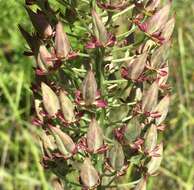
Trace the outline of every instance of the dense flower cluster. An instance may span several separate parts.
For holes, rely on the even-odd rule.
[[[136,1],[121,0],[107,1],[100,0],[60,1],[65,10],[54,10],[47,0],[26,0],[25,7],[35,31],[30,33],[20,25],[19,28],[30,49],[24,53],[35,58],[35,80],[32,89],[34,96],[34,106],[36,113],[32,123],[40,128],[41,132],[40,138],[42,153],[42,164],[45,168],[49,169],[64,181],[64,189],[123,189],[122,182],[126,184],[126,189],[145,190],[148,177],[156,174],[160,166],[163,152],[163,144],[158,136],[165,130],[164,121],[167,115],[170,101],[169,85],[167,84],[168,74],[168,52],[171,45],[171,38],[175,23],[175,16],[170,16],[171,2],[167,1],[164,5],[158,0]],[[56,189],[63,189],[62,184],[56,180]]]

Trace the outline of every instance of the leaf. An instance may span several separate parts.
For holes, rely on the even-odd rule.
[[[19,25],[19,27],[18,25],[20,31],[22,35],[26,41],[32,52],[36,55],[38,54],[38,50],[39,50],[40,43],[37,37],[38,36],[32,35],[26,31],[23,27]]]
[[[43,38],[47,38],[51,36],[53,32],[52,28],[47,19],[45,15],[42,11],[38,10],[37,13],[33,12],[30,8],[26,7],[25,7],[32,23],[34,27]]]
[[[125,118],[128,114],[129,110],[129,106],[124,104],[122,105],[121,105],[118,107],[111,108],[109,116],[109,119],[111,122],[115,122],[120,121]]]
[[[43,100],[43,104],[45,109],[49,115],[50,116],[55,116],[58,111],[60,108],[60,106],[59,101],[57,96],[50,87],[43,82],[41,84],[42,96]]]

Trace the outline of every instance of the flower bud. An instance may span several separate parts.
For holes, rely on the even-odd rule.
[[[110,166],[115,170],[117,171],[121,171],[123,168],[125,163],[123,162],[125,162],[125,158],[124,154],[123,149],[120,143],[115,142],[114,146],[112,147],[108,153],[108,157]]]
[[[164,38],[165,42],[169,41],[173,33],[175,25],[175,17],[172,17],[165,25],[161,32],[161,36]]]
[[[95,35],[98,41],[105,45],[108,41],[108,34],[106,29],[102,21],[102,20],[95,10],[93,9],[92,11],[93,25]]]
[[[52,153],[56,148],[55,140],[54,139],[52,135],[48,135],[44,132],[42,132],[40,137],[41,143],[42,152],[43,156],[45,156],[49,158],[52,158]]]
[[[145,32],[148,32],[146,33],[152,34],[161,30],[165,25],[168,19],[169,14],[171,5],[171,3],[169,3],[163,7],[152,16],[144,23],[143,22],[144,27],[142,28],[145,28]]]
[[[97,92],[97,85],[95,77],[93,72],[91,70],[89,71],[88,72],[83,82],[82,90],[83,100],[84,100],[86,105],[91,105],[95,100]]]
[[[147,181],[145,177],[142,177],[139,182],[136,186],[134,190],[146,190]]]
[[[160,167],[163,156],[163,143],[160,143],[157,148],[157,156],[153,156],[147,166],[147,170],[148,168],[147,172],[151,175],[153,175],[159,168]]]
[[[143,71],[145,67],[147,59],[148,54],[147,53],[147,52],[144,53],[134,58],[129,62],[127,66],[128,74],[128,78],[132,80],[137,80],[139,78]]]
[[[157,82],[154,82],[149,88],[148,90],[143,92],[142,105],[142,110],[144,113],[149,112],[151,112],[155,107],[157,103],[158,98],[158,94],[159,88]]]
[[[53,133],[53,134],[55,138],[57,147],[59,150],[61,154],[67,158],[71,156],[72,156],[72,155],[76,148],[75,144],[69,135],[68,135],[59,128],[57,127],[52,127],[50,128]]]
[[[165,119],[168,113],[169,106],[170,102],[170,98],[169,95],[167,95],[158,103],[159,104],[155,107],[154,112],[157,112],[162,116],[155,118],[156,125],[160,125]]]
[[[50,60],[48,59],[51,59],[51,54],[50,53],[44,45],[42,45],[39,47],[39,51],[40,61],[42,61],[42,62],[45,66],[46,68],[51,67],[53,67],[53,62]]]
[[[152,124],[148,129],[145,135],[145,142],[144,140],[145,144],[145,150],[148,152],[152,151],[156,146],[157,144],[157,129],[156,125]]]
[[[154,11],[157,7],[158,9],[159,4],[160,6],[161,0],[148,0],[147,4],[146,5],[146,10],[149,11]]]
[[[46,66],[42,60],[40,54],[39,52],[37,56],[35,56],[36,62],[36,68],[40,70],[41,70],[41,72],[45,74],[46,73],[48,73],[48,70]]]
[[[150,64],[152,68],[157,69],[161,68],[162,64],[164,64],[166,62],[168,55],[168,50],[170,46],[170,43],[164,43],[163,45],[159,47],[156,51],[154,51],[151,57],[151,61],[149,62],[152,64]]]
[[[45,109],[49,115],[50,116],[55,116],[58,111],[60,108],[60,106],[59,101],[57,96],[49,86],[47,86],[43,81],[41,84],[42,96],[43,100],[43,104]]]
[[[101,129],[96,120],[97,119],[92,119],[91,124],[90,122],[89,128],[87,132],[87,144],[89,151],[91,151],[95,153],[103,146],[103,135],[104,137],[103,133],[102,129]]]
[[[67,58],[67,57],[70,52],[71,48],[70,43],[66,34],[63,30],[63,26],[61,22],[58,22],[56,26],[55,42],[56,54],[57,58]]]
[[[98,184],[100,180],[98,173],[92,164],[90,159],[89,158],[85,158],[85,159],[81,167],[80,176],[82,182],[85,187],[90,189],[93,188],[98,185]]]
[[[31,20],[34,27],[40,35],[41,36],[44,38],[47,38],[51,36],[53,32],[51,26],[46,18],[45,14],[42,11],[38,10],[37,13],[33,12],[30,8],[26,7],[26,9]]]
[[[68,123],[74,122],[75,121],[74,106],[70,99],[67,96],[63,91],[60,91],[59,98],[60,102],[63,115],[63,116]]]
[[[60,180],[61,179],[57,179],[57,178],[53,180],[52,181],[52,185],[54,189],[52,190],[64,190],[64,187]]]
[[[139,120],[138,122],[138,118],[135,117],[131,119],[126,127],[126,129],[124,133],[125,138],[128,143],[129,141],[129,144],[132,144],[140,135],[141,130]]]

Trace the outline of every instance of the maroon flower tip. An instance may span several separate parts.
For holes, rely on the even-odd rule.
[[[70,52],[68,55],[68,60],[72,60],[76,58],[78,55],[76,52]]]
[[[145,23],[137,23],[138,26],[141,31],[146,32],[147,30],[147,24]]]
[[[38,68],[35,70],[36,75],[41,76],[46,75],[46,72]]]
[[[127,79],[129,78],[127,77],[129,73],[128,74],[128,70],[124,67],[122,67],[121,70],[121,74],[122,78]]]
[[[96,102],[96,106],[100,108],[104,108],[108,106],[108,103],[104,100],[97,100]]]
[[[123,142],[124,135],[126,127],[127,126],[123,126],[123,127],[118,128],[114,130],[114,135],[116,139],[120,142]]]
[[[33,118],[31,122],[32,124],[33,125],[38,126],[38,127],[42,125],[42,122],[37,118]]]
[[[84,46],[88,49],[93,49],[99,47],[101,47],[102,46],[100,42],[95,38],[97,37],[92,37],[92,39]]]
[[[75,102],[78,103],[81,101],[81,91],[79,90],[78,89],[75,93]]]

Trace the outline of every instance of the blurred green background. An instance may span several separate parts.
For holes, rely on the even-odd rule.
[[[23,23],[27,25],[27,18],[23,6],[23,0],[0,0],[0,190],[36,190],[41,189],[45,190],[50,189],[50,175],[44,171],[40,164],[38,143],[36,141],[36,128],[30,124],[31,99],[30,84],[32,80],[32,60],[23,56],[23,51],[25,48],[25,43],[18,31],[17,27],[18,23]],[[176,0],[173,4],[176,15],[176,29],[174,33],[173,48],[170,55],[170,81],[173,93],[170,110],[167,123],[168,127],[164,134],[165,154],[159,176],[150,178],[148,188],[148,190],[194,190],[194,60],[194,0]]]

